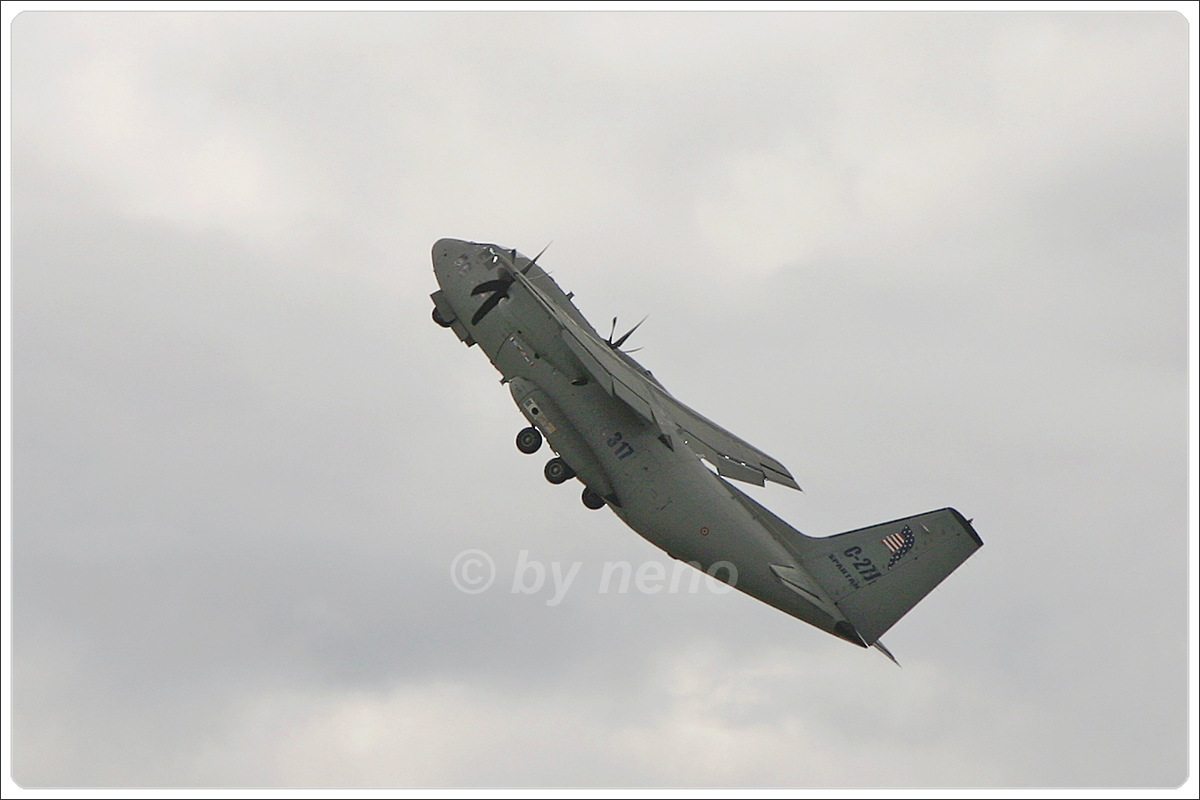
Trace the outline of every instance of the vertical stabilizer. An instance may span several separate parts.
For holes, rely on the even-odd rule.
[[[867,644],[877,644],[879,637],[983,544],[967,519],[954,509],[947,508],[821,539],[802,539],[802,564],[824,589]]]

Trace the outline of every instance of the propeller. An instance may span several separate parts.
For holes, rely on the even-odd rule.
[[[620,349],[621,345],[648,319],[648,314],[617,340],[613,342],[617,320],[616,316],[613,318],[612,329],[608,338],[607,342],[612,349]]]
[[[472,289],[471,295],[479,295],[491,292],[472,317],[472,325],[476,325],[493,309],[499,304],[500,300],[509,297],[508,291],[516,279],[514,275],[501,270],[501,277],[480,283]],[[526,275],[550,245],[549,243],[519,272]],[[517,270],[517,250],[513,248],[510,252],[510,265],[513,270]]]
[[[521,270],[521,274],[528,274],[529,270],[535,265],[540,257],[548,248],[552,242],[550,242],[535,256],[525,268]],[[515,264],[515,257],[514,262]]]
[[[513,275],[509,274],[500,278],[483,282],[472,289],[471,295],[477,295],[490,292],[492,293],[481,305],[472,317],[472,325],[476,325],[503,299],[508,297],[508,290],[515,281]]]
[[[523,274],[527,274],[552,243],[550,242],[523,268],[519,270]],[[516,249],[508,251],[510,264],[513,269],[517,269],[517,265],[518,253]]]

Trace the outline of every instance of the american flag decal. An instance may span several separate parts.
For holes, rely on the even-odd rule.
[[[891,568],[905,555],[911,550],[915,542],[915,537],[909,526],[905,525],[900,532],[892,534],[884,538],[882,542],[892,554],[886,567]]]

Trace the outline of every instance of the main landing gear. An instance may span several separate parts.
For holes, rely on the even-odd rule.
[[[547,480],[552,484],[559,485],[576,476],[575,472],[561,457],[556,457],[547,462],[544,469],[544,474]]]
[[[561,458],[556,456],[547,462],[544,469],[544,475],[551,484],[559,485],[577,476],[575,471]],[[523,429],[516,436],[516,446],[521,452],[527,454],[532,454],[538,451],[543,443],[543,436],[537,428],[531,426]],[[590,488],[584,487],[581,500],[588,509],[597,510],[604,507],[606,503],[603,497]]]
[[[582,494],[582,501],[586,507],[592,510],[598,510],[605,505],[605,499],[589,487],[584,487]]]
[[[528,427],[523,429],[517,434],[516,441],[517,448],[523,453],[528,454],[532,454],[538,451],[543,443],[543,439],[542,435],[538,429],[534,427]]]

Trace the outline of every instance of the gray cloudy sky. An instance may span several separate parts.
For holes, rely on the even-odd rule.
[[[1187,777],[1187,285],[1188,23],[1178,14],[525,13],[24,13],[12,22],[13,777],[20,785],[233,785],[1176,786]],[[973,519],[987,545],[885,637],[903,670],[738,593],[598,593],[603,562],[668,560],[607,511],[590,512],[512,446],[521,418],[485,357],[430,322],[431,244],[446,235],[536,251],[553,239],[542,262],[598,326],[650,316],[630,344],[676,396],[781,459],[806,489],[753,492],[803,532],[822,536],[952,504]],[[519,552],[543,563],[584,564],[563,601],[510,591]],[[449,579],[454,556],[474,547],[492,555],[499,577],[487,593],[463,595]]]

